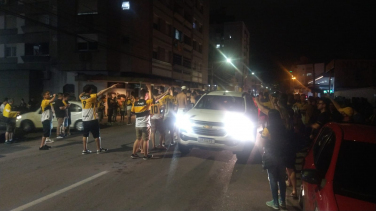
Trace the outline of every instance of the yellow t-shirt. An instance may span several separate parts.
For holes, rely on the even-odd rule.
[[[6,104],[6,106],[4,108],[3,112],[3,116],[9,118],[16,118],[17,116],[17,112],[12,112],[11,110],[11,106],[10,104]]]
[[[136,120],[135,127],[150,127],[150,107],[153,103],[153,100],[148,100],[140,99],[134,103],[132,107],[131,112],[135,113],[136,117]]]
[[[97,119],[96,114],[97,98],[97,94],[91,94],[90,96],[88,95],[84,95],[80,97],[80,98],[82,105],[82,121],[91,121]]]
[[[45,100],[47,99],[43,100],[42,99],[41,107],[42,113],[41,120],[42,122],[46,120],[50,120],[51,121],[53,117],[52,112],[52,103],[50,103],[50,100]]]

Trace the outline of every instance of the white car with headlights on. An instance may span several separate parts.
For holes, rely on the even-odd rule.
[[[21,129],[22,131],[26,132],[30,132],[38,128],[43,128],[41,120],[41,114],[42,112],[40,107],[36,111],[25,113],[18,116],[16,120],[16,127]],[[70,105],[71,117],[71,123],[70,127],[75,129],[79,131],[83,131],[82,115],[82,111],[81,102],[77,101],[69,101]],[[57,121],[56,117],[54,117],[52,123],[53,123],[53,127],[56,128],[57,126]]]
[[[254,145],[256,136],[257,114],[257,109],[250,95],[246,93],[227,91],[216,91],[203,95],[192,109],[183,114],[177,114],[176,125],[179,131],[178,144],[178,148],[182,154],[187,154],[193,147],[229,150],[233,151],[237,156],[239,162],[246,162]]]

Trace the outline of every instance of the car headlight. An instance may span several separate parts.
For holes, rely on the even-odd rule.
[[[23,117],[20,115],[16,117],[16,120],[19,120]]]
[[[192,130],[192,126],[188,115],[181,114],[177,114],[176,119],[176,124],[175,122],[176,127],[180,129],[181,130],[185,130],[187,132],[191,132]]]
[[[245,141],[254,141],[254,134],[253,136],[254,130],[254,125],[252,121],[248,118],[241,114],[237,113],[229,113],[227,114],[226,114],[224,122],[225,122],[225,129],[228,135],[238,140]]]

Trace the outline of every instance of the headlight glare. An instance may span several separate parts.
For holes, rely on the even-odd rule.
[[[225,117],[225,127],[227,134],[234,138],[238,140],[244,141],[249,140],[253,140],[253,130],[254,126],[252,122],[248,118],[241,114],[237,113],[228,113]]]
[[[185,130],[187,132],[191,132],[192,130],[191,122],[190,121],[188,116],[186,115],[179,115],[179,113],[176,117],[176,127],[177,127],[181,130]]]

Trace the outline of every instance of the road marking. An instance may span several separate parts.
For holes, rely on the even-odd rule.
[[[99,173],[81,181],[67,187],[55,192],[43,197],[31,202],[16,208],[11,210],[12,211],[21,211],[33,206],[49,199],[63,193],[68,191],[79,186],[84,184],[99,177],[104,175],[104,174],[108,173],[108,171],[104,171],[100,173]]]

